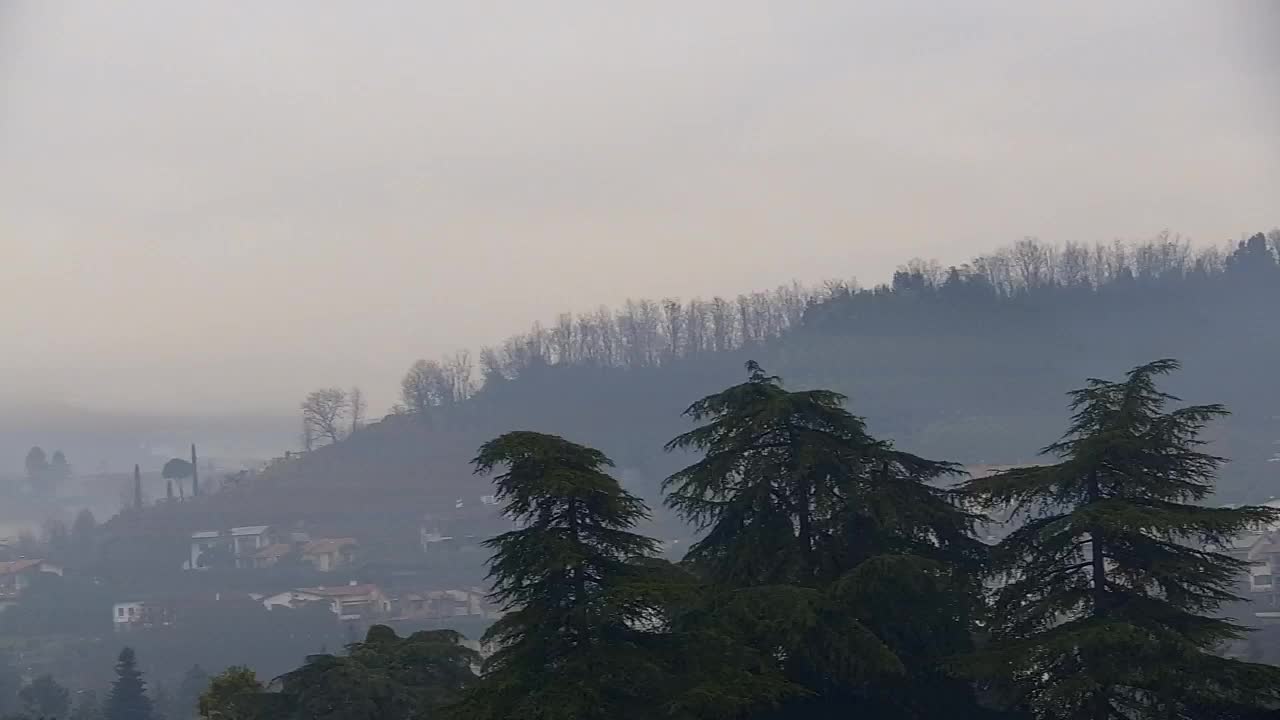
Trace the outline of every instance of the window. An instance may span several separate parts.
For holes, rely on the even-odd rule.
[[[124,617],[125,613],[125,608],[121,607],[117,607],[117,617]]]

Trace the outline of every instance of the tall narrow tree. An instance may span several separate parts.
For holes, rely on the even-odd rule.
[[[967,649],[970,612],[977,593],[969,580],[982,554],[970,531],[975,517],[957,507],[952,493],[929,483],[958,473],[957,467],[904,453],[868,435],[864,421],[843,408],[846,397],[827,390],[790,392],[753,362],[747,365],[749,380],[693,403],[685,414],[703,425],[670,441],[667,450],[699,449],[705,456],[667,479],[668,504],[706,531],[685,557],[717,586],[721,617],[732,617],[747,641],[778,662],[791,681],[810,695],[794,711],[811,716],[858,707],[864,712],[892,713],[885,717],[927,715],[921,704],[946,698],[952,717],[973,705],[966,686],[944,677],[943,666],[947,655]]]
[[[116,677],[103,709],[104,720],[152,720],[154,716],[153,705],[146,692],[146,685],[141,672],[137,669],[136,656],[132,648],[126,647],[120,652],[115,669]]]
[[[1224,459],[1204,452],[1200,434],[1208,422],[1227,413],[1219,404],[1166,409],[1176,398],[1156,388],[1156,379],[1179,368],[1174,360],[1161,360],[1133,368],[1121,382],[1091,379],[1084,388],[1070,392],[1073,419],[1063,438],[1044,449],[1057,463],[1011,470],[968,482],[968,490],[990,507],[1008,508],[1026,521],[999,545],[1003,584],[995,595],[991,647],[974,660],[979,675],[1011,680],[1023,703],[1038,718],[1072,720],[1183,720],[1243,717],[1254,708],[1280,703],[1280,669],[1231,660],[1214,653],[1222,643],[1241,637],[1242,628],[1212,613],[1222,603],[1237,599],[1231,589],[1247,565],[1221,552],[1241,531],[1280,520],[1280,511],[1264,507],[1214,508],[1198,505],[1211,494],[1216,473]]]
[[[506,505],[506,514],[523,527],[486,541],[495,552],[489,564],[494,596],[508,611],[484,636],[498,648],[485,663],[481,683],[462,705],[459,716],[487,720],[526,718],[565,719],[651,717],[664,689],[654,655],[646,649],[656,604],[646,583],[650,571],[636,560],[656,553],[656,541],[630,531],[648,512],[642,501],[623,490],[605,470],[614,464],[600,452],[551,435],[513,431],[483,445],[473,463],[478,474],[488,475],[501,465],[507,469],[496,477],[497,497]]]
[[[193,442],[191,448],[191,460],[192,496],[199,497],[199,479],[198,460],[196,446]]]
[[[133,489],[134,505],[135,509],[141,509],[143,505],[142,483],[141,479],[140,466],[135,463],[133,478]]]

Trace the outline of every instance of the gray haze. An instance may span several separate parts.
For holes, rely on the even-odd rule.
[[[847,275],[877,282],[911,255],[953,262],[1029,234],[1051,241],[1147,237],[1166,228],[1212,243],[1276,225],[1280,211],[1280,14],[1275,3],[1182,1],[1029,3],[1024,0],[938,3],[584,2],[32,2],[0,2],[0,398],[55,401],[141,412],[287,411],[314,385],[362,383],[378,408],[391,403],[400,374],[413,359],[491,342],[536,320],[633,296],[712,295]]]

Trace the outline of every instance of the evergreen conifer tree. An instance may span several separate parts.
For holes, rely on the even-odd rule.
[[[474,461],[477,474],[488,475],[501,465],[507,469],[496,477],[497,497],[506,504],[506,514],[523,526],[486,542],[495,551],[489,565],[495,596],[509,612],[488,631],[484,639],[497,647],[485,664],[481,682],[459,708],[458,716],[480,720],[539,718],[544,720],[653,718],[665,687],[658,655],[651,646],[658,634],[650,631],[658,603],[650,587],[650,567],[635,561],[655,553],[657,542],[629,530],[648,515],[644,502],[623,490],[605,470],[614,464],[602,453],[555,436],[529,432],[511,432],[483,445]]]
[[[1065,436],[1043,451],[1060,459],[1056,464],[1019,468],[970,481],[966,487],[989,507],[1009,508],[1026,521],[999,545],[997,560],[1005,581],[995,594],[990,647],[976,657],[973,668],[980,676],[1011,681],[1023,705],[1038,718],[1058,720],[1192,720],[1245,717],[1258,708],[1280,702],[1280,669],[1223,658],[1214,651],[1241,635],[1241,627],[1212,613],[1222,603],[1238,599],[1231,590],[1247,564],[1220,552],[1242,531],[1280,519],[1280,511],[1261,507],[1215,508],[1198,505],[1211,494],[1215,475],[1224,459],[1203,452],[1200,434],[1208,422],[1227,413],[1219,404],[1166,409],[1176,398],[1157,389],[1156,379],[1179,368],[1174,360],[1161,360],[1134,368],[1119,382],[1094,379],[1070,394],[1073,417]]]
[[[194,442],[191,446],[191,458],[190,462],[191,468],[192,490],[192,497],[199,497],[199,476],[197,452]]]
[[[728,621],[725,629],[774,659],[802,697],[784,704],[783,715],[814,717],[847,713],[854,707],[879,717],[928,717],[944,708],[950,718],[979,714],[967,684],[945,675],[947,656],[968,650],[970,619],[978,596],[973,580],[983,553],[971,533],[974,517],[957,506],[952,493],[929,483],[959,473],[955,466],[904,453],[868,435],[864,421],[843,408],[846,397],[827,390],[790,392],[752,361],[747,381],[693,403],[685,414],[705,424],[672,440],[666,448],[703,450],[704,458],[667,478],[668,504],[706,531],[685,558],[711,582],[717,608],[701,618]]]
[[[120,653],[115,667],[116,677],[103,708],[103,720],[155,720],[153,705],[146,692],[146,685],[141,673],[137,668],[136,655],[132,648],[126,647]]]

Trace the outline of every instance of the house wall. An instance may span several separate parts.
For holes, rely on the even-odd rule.
[[[113,606],[112,613],[113,627],[118,631],[124,630],[131,624],[142,620],[145,609],[145,603],[140,601],[134,602],[117,603]]]

